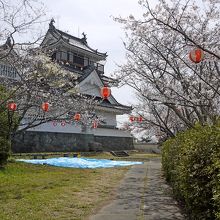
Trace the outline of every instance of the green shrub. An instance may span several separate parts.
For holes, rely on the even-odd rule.
[[[186,209],[189,214],[191,219],[220,219],[220,125],[218,122],[216,125],[210,126],[204,126],[196,125],[195,129],[191,129],[187,131],[178,134],[175,138],[168,140],[163,144],[162,163],[166,178],[173,186],[174,193],[178,199],[184,201]]]

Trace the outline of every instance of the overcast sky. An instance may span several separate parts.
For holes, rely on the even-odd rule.
[[[117,16],[127,17],[131,14],[139,18],[143,11],[143,10],[138,3],[138,0],[64,0],[60,1],[56,0],[45,0],[44,3],[47,9],[47,13],[48,17],[53,17],[55,20],[55,26],[60,29],[67,32],[72,35],[79,37],[82,37],[81,33],[84,32],[87,34],[87,40],[89,45],[93,48],[101,52],[107,52],[108,56],[105,66],[105,74],[109,76],[117,69],[117,65],[115,63],[121,64],[125,62],[125,50],[123,46],[124,33],[121,25],[114,21],[113,22],[113,17],[119,17]],[[135,96],[131,89],[127,87],[123,87],[119,89],[113,88],[112,91],[115,98],[122,104],[130,105],[135,102]]]

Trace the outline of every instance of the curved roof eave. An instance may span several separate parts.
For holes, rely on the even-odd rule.
[[[45,46],[45,47],[49,47],[47,48],[58,45],[59,43],[63,43],[66,47],[70,47],[70,45],[74,48],[79,49],[77,50],[81,51],[85,53],[86,52],[90,54],[90,55],[95,57],[100,60],[106,59],[107,56],[105,56],[92,52],[88,50],[86,50],[82,48],[76,46],[68,43],[68,42],[65,41],[65,39],[61,38],[59,39],[55,42],[54,42],[51,44]]]
[[[115,102],[117,104],[114,104],[115,108],[119,107],[120,108],[125,109],[129,111],[133,110],[132,109],[132,107],[131,106],[127,106],[120,103],[116,100],[112,94],[111,93],[111,97]],[[86,79],[93,71],[96,71],[95,68],[92,67],[88,69],[88,71],[84,73],[85,74],[81,76],[78,80],[79,83]],[[102,83],[104,87],[105,84],[99,75],[97,73],[97,75]],[[112,103],[111,105],[113,105]],[[103,105],[102,107],[104,107]],[[106,105],[105,107],[107,107]]]
[[[54,28],[53,31],[55,31],[61,36],[66,36],[68,40],[69,39],[73,39],[79,42],[84,45],[89,49],[93,51],[94,53],[98,53],[99,55],[107,57],[107,53],[98,52],[98,51],[94,49],[89,46],[86,39],[84,38],[80,38],[73,36],[58,29]]]
[[[132,109],[130,108],[118,108],[114,106],[108,106],[98,105],[94,108],[101,110],[110,111],[112,111],[124,114],[128,114],[130,113]]]
[[[86,51],[92,54],[102,58],[104,59],[108,56],[107,53],[102,53],[95,50],[88,45],[84,40],[68,34],[60,30],[56,29],[57,28],[51,29],[49,28],[41,44],[41,46],[42,46],[46,38],[49,33],[57,40],[58,43],[60,39],[64,40],[62,41],[67,43],[67,44],[80,49],[84,51]],[[65,34],[69,39],[73,39],[77,41],[83,45],[84,46],[88,48],[88,50],[82,48],[75,45],[69,43],[68,41],[69,40],[64,38]],[[48,46],[52,46],[54,44],[52,44]]]

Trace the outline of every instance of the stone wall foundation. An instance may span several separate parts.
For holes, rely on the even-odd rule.
[[[12,152],[15,153],[50,152],[66,152],[77,151],[82,152],[91,151],[97,148],[91,148],[91,143],[100,143],[98,148],[106,151],[117,150],[130,150],[134,149],[133,143],[133,139],[130,137],[119,137],[111,136],[113,137],[105,136],[95,136],[92,134],[64,133],[48,132],[26,131],[26,132],[16,135],[12,142]]]

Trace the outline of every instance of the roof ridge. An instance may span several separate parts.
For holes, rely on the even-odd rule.
[[[57,31],[62,35],[65,35],[69,37],[79,41],[83,43],[85,43],[83,39],[85,38],[79,38],[69,34],[63,31],[56,28],[54,29]]]
[[[101,54],[107,56],[105,57],[109,56],[107,54],[107,52],[103,53],[98,51],[98,49],[96,49],[96,50],[92,48],[86,43],[86,46],[93,51],[98,54]]]
[[[104,55],[107,56],[107,52],[103,53],[98,51],[98,49],[94,49],[89,46],[85,38],[86,37],[80,38],[76,37],[67,33],[56,28],[55,27],[56,32],[57,30],[59,34],[68,36],[68,37],[78,41],[82,43],[88,47],[89,49],[98,54]]]
[[[57,29],[54,25],[54,19],[51,19],[51,21],[49,24],[49,28],[42,42],[41,43],[42,46],[47,36],[50,33],[57,41],[62,40],[65,42],[81,49],[87,51],[96,55],[100,57],[102,60],[106,59],[107,55],[107,53],[99,52],[98,49],[94,49],[89,46],[87,42],[87,38],[85,33],[82,33],[83,37],[81,38],[74,36],[61,30]]]
[[[87,42],[86,33],[85,35],[83,31],[82,35],[83,33],[83,37],[81,38],[71,35],[63,31],[58,29],[53,25],[54,21],[55,20],[52,20],[49,25],[49,27],[50,25],[49,30],[52,30],[53,33],[55,31],[59,33],[57,34],[60,34],[62,38],[62,35],[66,35],[68,38],[76,40],[79,42],[80,42],[90,49],[92,51],[96,53],[97,54],[107,57],[107,52],[103,53],[98,51],[98,49],[94,49],[89,46]]]

